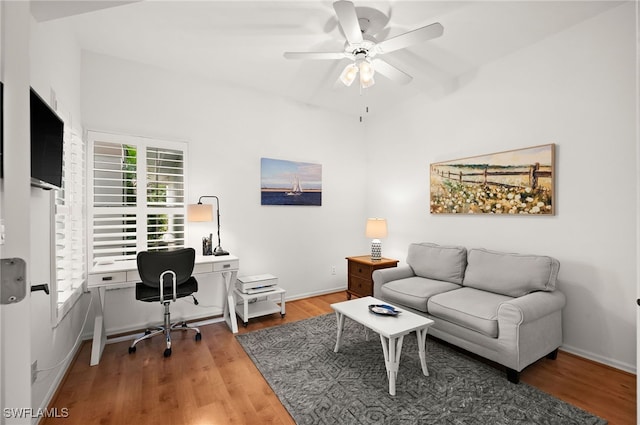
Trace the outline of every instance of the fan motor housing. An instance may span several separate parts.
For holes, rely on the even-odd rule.
[[[354,58],[355,58],[359,55],[363,54],[367,57],[374,57],[377,53],[374,48],[376,44],[376,40],[372,36],[364,35],[363,36],[364,39],[362,43],[358,44],[351,44],[347,42],[345,44],[345,54]]]

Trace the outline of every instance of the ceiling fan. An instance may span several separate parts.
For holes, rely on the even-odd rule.
[[[407,84],[413,79],[410,75],[376,56],[405,48],[417,43],[440,37],[443,33],[443,26],[439,23],[434,23],[379,42],[371,32],[377,31],[386,25],[386,21],[380,25],[380,19],[389,19],[381,12],[371,9],[374,13],[369,16],[359,16],[355,6],[351,1],[340,0],[333,3],[334,8],[339,24],[346,39],[344,51],[340,52],[285,52],[284,57],[288,59],[305,59],[336,60],[346,58],[351,59],[353,62],[346,66],[339,78],[346,86],[350,86],[359,74],[360,88],[368,88],[375,84],[374,75],[378,73],[400,84]]]

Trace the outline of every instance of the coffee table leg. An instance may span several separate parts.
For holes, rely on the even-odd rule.
[[[336,344],[334,350],[337,353],[341,344],[342,337],[345,318],[346,317],[342,314],[336,311],[337,329],[337,335]]]
[[[390,395],[396,395],[396,382],[404,334],[396,338],[387,338],[381,335],[380,335],[385,361],[385,365],[389,382],[389,391]]]
[[[428,328],[427,327],[420,329],[416,330],[417,339],[419,351],[419,356],[421,364],[422,369],[424,376],[429,376],[429,374],[426,362],[426,344],[427,332]]]

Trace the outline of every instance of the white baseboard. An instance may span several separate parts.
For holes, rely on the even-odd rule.
[[[336,287],[337,288],[326,289],[300,294],[290,297],[286,297],[286,301],[292,301],[322,295],[333,293],[341,291],[346,291],[347,287],[346,286]]]
[[[566,345],[562,345],[559,349],[575,355],[581,357],[591,360],[595,362],[607,365],[633,374],[637,373],[636,365],[625,363],[584,350],[571,346]]]
[[[139,331],[139,329],[135,329],[130,333],[117,337],[111,338],[107,338],[106,344],[118,343],[119,342],[133,340],[141,334],[137,333],[133,333],[133,331]],[[217,323],[224,322],[223,317],[215,317],[217,318],[207,319],[199,321],[190,322],[189,325],[197,327]],[[186,320],[191,320],[190,318]]]
[[[567,345],[563,345],[559,349],[569,353],[633,374],[637,374],[637,369],[635,364],[630,364],[622,362],[571,346]],[[149,324],[139,324],[136,325],[107,330],[107,337],[111,335],[126,334],[122,336],[106,339],[108,344],[134,339],[137,335],[134,333],[145,327]],[[205,317],[200,315],[193,315],[181,318],[181,320],[194,321],[193,326],[202,326],[210,324],[223,322],[222,311],[209,312]],[[341,286],[332,288],[308,292],[285,297],[287,302],[342,291],[346,291],[346,286]],[[87,333],[83,335],[83,340],[92,340],[92,333]],[[221,315],[212,319],[206,319],[211,315]],[[55,377],[60,380],[64,374],[62,372],[60,377]],[[76,351],[79,347],[74,348]],[[56,389],[57,383],[54,387]]]
[[[160,316],[159,320],[152,323],[138,323],[122,327],[106,329],[107,343],[114,342],[109,339],[110,335],[126,334],[130,334],[138,332],[147,327],[152,327],[163,324],[161,323],[162,317]],[[212,311],[208,311],[204,316],[201,314],[194,314],[183,316],[176,316],[172,317],[172,322],[179,321],[188,321],[188,322],[200,320],[212,316],[222,316],[222,310],[214,310]],[[92,333],[87,336],[90,340],[92,337]]]
[[[40,406],[39,407],[40,411],[45,411],[48,407],[52,399],[59,387],[67,371],[71,364],[75,359],[78,352],[84,341],[82,338],[78,338],[78,339],[75,345],[72,349],[72,355],[70,355],[67,361],[60,365],[57,372],[55,377],[50,386]],[[44,416],[32,419],[32,424],[37,425]]]
[[[133,339],[133,333],[138,332],[148,326],[153,326],[159,324],[157,323],[140,323],[124,327],[106,329],[107,340],[107,344]],[[192,321],[196,321],[198,325],[202,325],[216,323],[223,321],[222,317],[213,319],[210,322],[204,318],[223,314],[222,310],[218,311],[209,311],[206,316],[195,314],[174,319],[179,320]],[[292,296],[285,296],[286,301],[292,301],[346,290],[345,286],[333,288],[299,294]],[[84,340],[92,339],[92,332],[82,336]],[[109,338],[110,335],[128,334],[121,337]],[[265,293],[261,294],[255,294],[257,298],[268,294]],[[198,322],[201,318],[206,320]]]

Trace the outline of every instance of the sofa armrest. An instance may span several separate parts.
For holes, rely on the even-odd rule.
[[[386,283],[392,281],[411,277],[415,276],[413,269],[409,266],[401,266],[394,268],[388,268],[375,270],[372,275],[373,281],[373,295],[374,297],[378,296],[381,286]]]
[[[540,291],[531,293],[506,302],[502,303],[498,309],[498,321],[504,320],[516,324],[529,323],[555,312],[562,310],[566,302],[566,298],[562,292],[556,290],[551,292]]]

